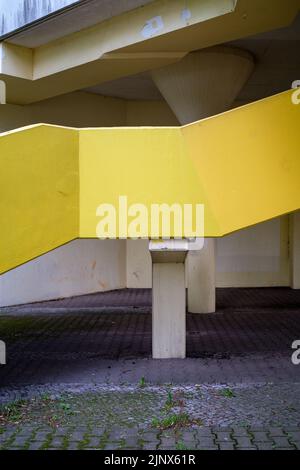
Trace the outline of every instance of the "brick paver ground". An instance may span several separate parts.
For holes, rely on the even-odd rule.
[[[56,429],[46,427],[38,429],[31,426],[25,426],[21,429],[8,427],[0,437],[0,448],[5,449],[49,450],[54,449],[66,450],[95,449],[109,450],[118,449],[134,450],[138,449],[151,450],[233,450],[237,449],[244,450],[300,450],[300,441],[298,435],[299,431],[281,428],[278,432],[281,436],[273,436],[269,430],[259,431],[250,427],[241,429],[237,427],[228,428],[224,437],[225,432],[220,428],[204,427],[192,429],[182,429],[178,431],[150,431],[133,428],[125,430],[118,428],[107,429],[97,428],[91,429],[84,426],[77,427],[75,432],[73,427],[67,427]]]
[[[296,449],[300,448],[300,369],[291,362],[291,343],[300,337],[300,292],[285,288],[268,289],[217,289],[217,313],[208,315],[187,314],[187,360],[156,361],[151,359],[151,291],[146,289],[136,290],[129,289],[47,302],[0,310],[0,338],[7,343],[7,365],[0,367],[0,403],[6,404],[11,400],[34,397],[57,389],[60,393],[75,384],[84,401],[86,385],[89,390],[104,383],[106,387],[136,385],[143,379],[148,386],[157,385],[159,394],[166,384],[190,386],[190,392],[195,394],[198,386],[223,387],[225,395],[221,400],[215,401],[215,388],[202,389],[201,402],[192,397],[187,409],[193,416],[205,416],[204,425],[195,424],[175,430],[154,429],[151,423],[118,425],[111,417],[104,426],[87,418],[81,418],[80,423],[71,424],[68,419],[62,424],[52,426],[40,419],[35,421],[29,420],[18,424],[8,421],[0,427],[0,448],[20,449],[59,448],[198,449]],[[236,385],[243,387],[235,389],[236,399],[225,396]],[[111,388],[112,402],[120,403],[117,392]],[[152,412],[150,396],[149,417]],[[98,397],[105,392],[98,390]]]

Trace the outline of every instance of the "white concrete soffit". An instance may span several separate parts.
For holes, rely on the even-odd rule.
[[[291,0],[284,2],[276,0],[159,0],[144,6],[110,19],[90,28],[77,32],[34,49],[30,49],[5,42],[0,44],[0,78],[6,82],[7,94],[7,103],[16,104],[26,104],[94,85],[118,78],[164,66],[179,60],[188,52],[290,24],[299,10],[300,0]]]

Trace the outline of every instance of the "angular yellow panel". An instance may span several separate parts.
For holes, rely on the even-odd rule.
[[[77,237],[95,238],[98,220],[96,211],[99,204],[108,203],[118,208],[119,196],[126,196],[129,204],[143,204],[150,214],[152,204],[205,204],[205,237],[218,237],[243,228],[300,209],[300,158],[299,145],[300,123],[300,105],[292,104],[292,90],[184,127],[83,129],[77,130],[45,125],[37,125],[0,135],[0,272],[4,272]],[[169,232],[159,232],[165,236],[177,236],[175,229],[172,225]],[[140,236],[152,236],[147,228]]]
[[[78,132],[70,129],[48,126],[34,126],[16,132],[12,131],[1,135],[0,142],[0,272],[4,272],[59,246],[77,237],[79,224],[78,173]]]
[[[299,145],[300,125],[300,105],[292,104],[292,94],[300,91],[288,91],[187,126],[183,130],[188,153],[187,158],[192,159],[200,178],[214,214],[219,224],[219,232],[215,233],[207,227],[206,236],[222,236],[233,231],[300,209],[300,149]]]

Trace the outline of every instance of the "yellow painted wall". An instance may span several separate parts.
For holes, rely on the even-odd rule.
[[[292,91],[288,91],[198,122],[183,128],[188,155],[194,163],[196,172],[200,175],[204,190],[209,196],[212,211],[219,223],[220,236],[280,215],[297,210],[300,206],[300,160],[299,156],[300,106],[292,103],[291,99]],[[215,236],[219,234],[207,230],[207,235]]]
[[[240,229],[300,209],[300,163],[298,145],[300,122],[300,107],[291,103],[291,90],[281,94],[184,127],[91,129],[75,130],[42,125],[6,134],[0,135],[0,211],[2,228],[0,234],[0,271],[5,271],[76,237],[95,238],[97,225],[96,208],[102,203],[111,203],[117,207],[119,195],[127,195],[129,203],[143,203],[150,209],[151,203],[205,203],[205,235],[219,237]],[[161,235],[176,235],[172,231]],[[148,236],[149,232],[140,235]]]
[[[1,135],[0,142],[0,215],[1,219],[0,232],[0,271],[4,272],[65,243],[77,237],[79,229],[79,219],[78,190],[79,186],[78,163],[78,133],[70,129],[55,127],[37,126],[21,131]]]
[[[128,197],[128,205],[136,203],[144,204],[148,209],[150,226],[151,203],[161,204],[186,203],[192,204],[205,203],[209,217],[207,230],[211,230],[217,235],[218,230],[209,207],[209,202],[201,181],[191,161],[186,155],[184,141],[180,127],[172,128],[129,128],[84,130],[80,131],[80,237],[96,237],[96,225],[98,220],[95,216],[97,207],[102,203],[109,203],[118,208],[120,194]],[[141,238],[149,236],[149,230],[140,233]],[[167,236],[171,234],[160,232],[160,236]]]

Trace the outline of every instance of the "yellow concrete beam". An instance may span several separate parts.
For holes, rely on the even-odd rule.
[[[96,228],[99,221],[96,211],[100,204],[107,203],[118,209],[120,195],[125,195],[129,205],[136,203],[144,205],[150,216],[152,203],[180,204],[205,204],[205,237],[218,237],[254,224],[300,209],[300,164],[298,144],[300,125],[300,105],[292,104],[292,90],[184,127],[142,128],[113,128],[77,130],[46,125],[38,125],[0,135],[0,210],[1,218],[0,243],[0,272],[4,272],[74,238],[97,238]],[[172,225],[170,231],[160,231],[161,236],[177,236],[175,229]],[[144,237],[151,236],[150,225],[139,234]]]
[[[164,66],[181,59],[189,51],[206,47],[288,25],[295,18],[300,6],[300,0],[290,0],[286,2],[279,0],[158,0],[150,4],[106,21],[100,24],[31,50],[8,44],[4,46],[5,52],[0,69],[0,79],[6,80],[8,93],[7,102],[13,104],[25,104],[118,78],[124,76]]]
[[[32,126],[19,131],[11,131],[0,136],[0,215],[1,220],[0,231],[0,272],[4,272],[78,237],[79,229],[79,185],[78,162],[78,132],[71,129],[47,126]]]

